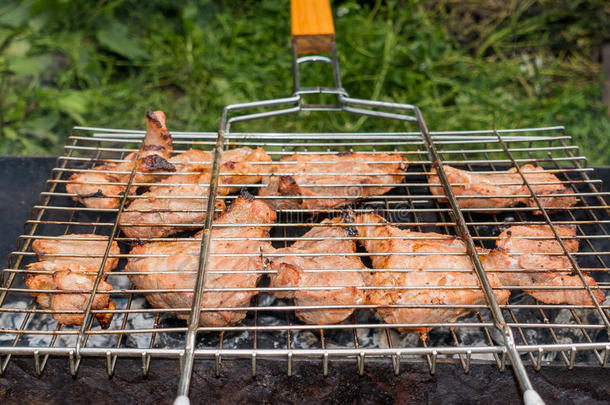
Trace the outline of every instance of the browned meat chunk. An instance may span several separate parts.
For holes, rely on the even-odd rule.
[[[572,276],[567,275],[572,272],[571,264],[558,241],[554,239],[554,234],[549,226],[513,226],[501,233],[496,243],[498,247],[509,254],[504,257],[504,261],[496,264],[512,271],[502,271],[497,274],[504,285],[519,286],[524,288],[524,292],[542,302],[552,304],[593,305],[593,300],[585,288],[580,277],[576,275]],[[554,226],[569,252],[578,252],[578,239],[567,239],[576,235],[576,229],[572,227]],[[605,296],[591,277],[584,275],[584,279],[599,304],[604,302]],[[526,289],[526,287],[536,287],[536,289]]]
[[[57,312],[53,314],[53,318],[62,324],[80,325],[83,321],[83,313],[86,307],[97,274],[100,269],[105,251],[108,244],[108,237],[90,234],[72,234],[52,239],[38,239],[33,242],[32,247],[39,257],[40,261],[29,265],[29,269],[37,272],[28,276],[25,284],[32,289],[49,290],[49,293],[32,293],[39,305]],[[103,294],[97,293],[92,304],[92,310],[114,309],[114,303],[110,301],[109,294]],[[118,257],[108,257],[103,268],[104,273],[112,271],[118,265]],[[103,327],[107,326],[112,318],[112,314],[95,314],[98,321]],[[106,275],[103,275],[97,291],[112,291],[112,286],[105,282]],[[118,255],[120,251],[117,244],[113,242],[108,255]],[[87,291],[87,294],[69,293],[73,291]],[[82,313],[60,313],[63,311],[79,311]]]
[[[102,263],[103,255],[106,249],[108,242],[108,237],[99,235],[89,234],[71,234],[64,237],[56,237],[52,239],[38,239],[32,242],[32,249],[36,252],[39,257],[41,262],[59,269],[61,267],[71,267],[73,271],[90,272],[97,273]],[[104,268],[104,272],[108,272],[117,267],[119,258],[113,257],[109,257],[106,261]],[[113,242],[110,252],[111,256],[120,254],[117,243]]]
[[[558,253],[564,253],[563,249],[557,240],[556,240],[551,228],[547,225],[526,225],[522,226],[513,226],[503,231],[498,237],[496,244],[497,247],[514,253]],[[562,226],[556,225],[555,228],[567,249],[570,253],[579,251],[579,244],[578,240],[574,238],[569,238],[576,236],[576,228],[569,226]]]
[[[374,270],[370,276],[365,277],[366,285],[377,288],[370,290],[366,300],[371,304],[381,306],[376,310],[386,323],[397,324],[429,324],[453,322],[474,310],[463,306],[470,305],[486,306],[486,300],[468,255],[464,242],[457,238],[442,234],[413,232],[397,228],[386,223],[384,219],[374,214],[362,214],[354,217],[359,236],[364,238],[362,242],[367,252],[376,254],[371,257]],[[496,299],[501,303],[507,303],[510,292],[503,289],[495,289]],[[419,326],[414,327],[400,326],[399,331],[416,330],[424,333],[431,328]],[[490,281],[495,288],[499,286],[499,279],[490,273]]]
[[[177,169],[168,161],[173,151],[171,136],[166,126],[166,117],[162,111],[149,111],[146,116],[147,130],[143,145],[138,153],[132,153],[126,156],[124,162],[118,163],[110,162],[93,168],[91,172],[83,172],[73,174],[66,185],[66,192],[77,195],[72,198],[90,208],[107,209],[119,208],[120,203],[120,197],[125,192],[130,173],[135,167],[137,171],[133,183],[149,183],[160,179],[154,172],[172,172]],[[128,192],[133,195],[138,187],[132,186]]]
[[[457,196],[467,196],[473,198],[457,198],[460,208],[481,208],[490,209],[485,212],[494,212],[495,208],[513,207],[519,204],[523,204],[528,207],[539,208],[516,168],[512,168],[505,172],[481,174],[458,169],[445,165],[443,168],[452,186],[453,193]],[[527,164],[521,167],[521,171],[538,197],[543,208],[550,210],[559,210],[566,209],[578,203],[578,199],[573,196],[559,196],[563,194],[569,194],[573,192],[562,183],[554,174],[547,172],[542,168]],[[428,180],[430,184],[440,184],[440,180],[434,167]],[[442,186],[430,186],[431,193],[435,195],[445,195]],[[533,214],[541,214],[538,209]]]
[[[241,196],[215,221],[211,236],[210,252],[205,283],[205,288],[230,290],[238,288],[238,291],[214,291],[204,293],[200,318],[201,325],[210,326],[224,326],[236,324],[246,316],[246,311],[238,309],[248,306],[256,291],[239,291],[243,288],[255,288],[264,265],[262,254],[274,250],[269,242],[255,239],[268,237],[270,227],[265,225],[273,223],[276,216],[274,210],[262,201],[253,199],[249,196]],[[125,270],[131,273],[130,280],[140,289],[159,289],[168,291],[156,293],[145,293],[147,300],[155,308],[183,309],[175,315],[181,319],[188,319],[191,306],[199,261],[201,241],[201,232],[190,241],[157,242],[136,246],[131,251],[131,255],[157,255],[145,257],[134,256],[129,259]],[[252,224],[252,226],[229,226],[233,224]],[[187,290],[181,292],[171,291],[177,289]]]
[[[125,191],[125,186],[120,184],[125,176],[114,172],[121,171],[117,164],[110,163],[94,167],[91,172],[74,173],[69,179],[71,182],[66,184],[66,193],[76,194],[73,199],[90,208],[103,209],[109,209],[118,208],[120,204],[120,194]]]
[[[210,152],[192,153],[199,162],[210,162],[201,167],[202,171],[189,174],[176,174],[168,177],[138,198],[134,200],[122,214],[120,220],[121,228],[125,235],[132,238],[155,238],[168,236],[183,231],[201,228],[205,217],[211,176],[211,165],[213,157]],[[258,173],[266,170],[262,163],[271,162],[270,158],[262,148],[253,149],[246,147],[223,152],[222,158],[221,175],[219,182],[218,195],[224,195],[238,191],[242,185],[252,184],[260,181],[261,177]],[[216,209],[224,209],[224,202],[218,198]],[[240,184],[229,188],[230,184]]]
[[[462,240],[442,234],[412,232],[387,225],[381,217],[373,214],[355,216],[359,235],[365,238],[362,243],[369,253],[388,253],[371,257],[375,270],[370,277],[364,277],[368,286],[380,287],[367,296],[368,301],[375,305],[441,305],[441,308],[377,308],[378,312],[386,322],[412,324],[453,322],[459,317],[469,313],[472,309],[455,307],[459,305],[485,305],[485,299],[467,252],[466,246]],[[522,287],[527,294],[545,303],[554,304],[591,305],[593,301],[578,276],[564,275],[572,269],[566,255],[552,255],[563,252],[556,241],[542,240],[552,235],[550,228],[543,226],[520,226],[510,228],[500,235],[497,250],[478,249],[477,251],[499,304],[506,303],[510,293],[507,287]],[[571,251],[578,250],[578,243],[568,237],[576,235],[573,228],[558,227],[558,232],[564,237],[567,248]],[[603,302],[605,297],[592,278],[585,276],[585,280],[598,302]],[[421,331],[427,329],[405,327],[401,330],[417,329]],[[532,241],[525,237],[540,239]]]
[[[169,161],[175,168],[177,173],[199,172],[211,167],[213,160],[213,153],[210,151],[204,151],[196,149],[190,149],[186,151],[170,158]]]
[[[284,196],[291,198],[271,198],[265,199],[277,209],[327,209],[347,205],[363,198],[385,194],[401,182],[408,165],[406,159],[397,153],[348,153],[331,155],[305,154],[299,153],[282,158],[272,169],[274,174],[264,181],[267,185],[259,191],[259,196],[269,197]]]
[[[356,246],[350,235],[350,228],[344,227],[339,217],[332,220],[324,220],[321,225],[314,227],[302,237],[305,239],[296,241],[291,247],[275,250],[271,268],[278,273],[272,277],[271,288],[298,288],[298,290],[272,291],[276,297],[294,299],[296,306],[354,306],[363,303],[363,292],[359,289],[365,285],[361,274],[365,268],[358,256],[353,255],[356,251]],[[309,324],[331,324],[341,322],[353,313],[354,307],[333,309],[310,309],[296,310],[296,317]],[[330,253],[334,255],[319,255]]]

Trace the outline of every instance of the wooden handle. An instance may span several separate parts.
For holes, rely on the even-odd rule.
[[[332,44],[335,38],[335,34],[333,21],[330,4],[329,0],[291,0],[291,15],[292,37],[298,54],[325,53],[332,52]]]

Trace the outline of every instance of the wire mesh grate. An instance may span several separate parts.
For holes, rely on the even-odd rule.
[[[191,307],[164,309],[150,307],[142,293],[189,293],[189,288],[138,290],[123,270],[133,244],[151,242],[154,238],[137,240],[121,233],[117,227],[120,209],[91,209],[74,202],[64,188],[71,174],[89,171],[101,162],[122,162],[127,154],[139,150],[144,132],[79,128],[73,133],[31,215],[3,274],[0,296],[0,352],[6,356],[2,366],[5,370],[12,355],[33,355],[41,373],[48,355],[62,355],[71,358],[71,371],[76,372],[80,356],[106,357],[109,374],[113,370],[117,356],[142,357],[147,369],[151,357],[183,358],[188,324],[176,318],[175,313],[190,314]],[[254,288],[220,288],[228,292],[246,290],[257,294],[248,306],[238,309],[248,313],[241,323],[230,326],[198,326],[194,357],[213,358],[219,371],[222,360],[236,357],[253,359],[253,373],[257,358],[288,358],[306,358],[319,360],[327,373],[329,358],[352,357],[361,372],[367,358],[386,358],[398,373],[403,361],[425,361],[433,371],[437,361],[456,362],[467,371],[472,362],[491,362],[503,368],[507,361],[502,337],[496,326],[488,302],[463,305],[444,303],[423,306],[438,310],[462,308],[466,314],[453,322],[384,323],[374,311],[381,306],[368,303],[316,306],[320,310],[354,308],[355,312],[342,323],[325,325],[305,324],[294,313],[307,308],[274,296],[267,277],[274,272],[266,265],[259,273],[264,277]],[[537,213],[539,206],[499,207],[491,214],[480,208],[459,208],[474,244],[481,249],[493,249],[499,234],[510,226],[523,225],[575,226],[579,250],[568,254],[574,265],[560,271],[582,277],[590,274],[607,297],[610,284],[608,270],[608,204],[600,182],[561,127],[534,129],[493,131],[431,132],[431,138],[442,164],[481,173],[499,173],[528,164],[540,165],[557,177],[579,202],[568,210]],[[318,133],[227,133],[223,148],[263,147],[275,162],[294,153],[325,156],[343,152],[357,152],[373,156],[398,151],[410,161],[403,181],[387,194],[356,199],[360,194],[341,196],[355,201],[348,207],[353,214],[374,212],[394,225],[415,231],[459,236],[455,214],[442,195],[431,194],[428,182],[434,162],[421,132],[387,133]],[[36,239],[52,239],[78,233],[90,233],[110,237],[120,245],[120,254],[104,256],[119,259],[117,270],[107,275],[116,309],[92,310],[83,327],[58,324],[52,317],[54,310],[38,307],[23,279],[34,271],[25,267],[37,260],[30,243]],[[581,365],[607,365],[609,348],[608,328],[609,300],[587,304],[545,304],[522,292],[537,286],[501,286],[511,292],[508,302],[500,304],[503,317],[514,333],[519,354],[537,368],[549,364]],[[319,210],[298,208],[280,210],[267,240],[277,249],[287,247],[325,219],[344,215],[346,207]],[[211,151],[216,143],[217,133],[173,133],[175,154],[194,148]],[[369,260],[373,254],[360,250],[353,254],[365,262],[363,273],[374,271]],[[185,231],[175,236],[154,241],[191,241],[193,232]],[[111,312],[111,324],[103,330],[93,316]],[[396,328],[432,328],[425,333],[398,333]],[[480,285],[448,286],[434,289],[481,289]],[[236,195],[216,196],[230,206]],[[249,189],[254,195],[263,184],[248,184]],[[587,290],[584,284],[556,289]],[[278,256],[271,252],[262,254],[268,262]],[[216,306],[202,311],[236,310]],[[127,193],[115,196],[128,204]],[[421,289],[425,286],[398,286],[403,289]],[[128,197],[135,200],[147,197],[138,194]],[[465,197],[457,195],[458,206]],[[342,188],[359,185],[339,184]],[[376,287],[363,286],[365,292]]]

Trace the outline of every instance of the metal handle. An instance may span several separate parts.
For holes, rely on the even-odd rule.
[[[529,389],[524,392],[523,396],[524,404],[527,405],[544,405],[545,403],[536,391]]]
[[[296,45],[293,41],[293,68],[294,90],[293,95],[299,96],[305,94],[334,94],[340,96],[348,96],[347,92],[343,89],[341,82],[339,65],[334,40],[331,44],[332,48],[332,56],[331,58],[324,56],[314,55],[298,57],[298,50]],[[333,86],[326,86],[304,87],[301,86],[301,76],[300,69],[301,65],[310,63],[322,63],[331,65],[334,81]]]
[[[180,395],[175,398],[173,405],[190,405],[190,401],[187,395]]]
[[[333,50],[333,43],[335,38],[335,34],[332,14],[329,0],[291,0],[291,35],[297,54],[331,53]]]
[[[299,96],[305,94],[333,94],[347,97],[348,95],[342,87],[335,41],[335,35],[332,14],[329,0],[291,0],[291,30],[293,54],[293,61],[294,95]],[[334,82],[332,86],[301,87],[301,79],[300,68],[302,64],[310,64],[313,63],[322,63],[329,64],[332,68]],[[333,105],[304,105],[305,109],[326,110],[337,110],[338,103]],[[305,54],[318,54],[320,53],[331,53],[330,57],[317,55],[309,56],[298,56]]]

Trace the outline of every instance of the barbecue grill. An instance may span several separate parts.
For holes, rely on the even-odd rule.
[[[76,376],[82,357],[104,358],[109,377],[114,373],[117,357],[141,358],[144,376],[156,358],[173,358],[181,369],[177,402],[187,401],[193,365],[199,359],[213,359],[217,376],[223,374],[223,363],[237,358],[250,360],[252,375],[256,375],[258,359],[285,360],[287,374],[291,376],[296,360],[303,359],[318,361],[325,376],[336,359],[353,360],[356,372],[363,374],[368,361],[385,361],[397,375],[406,362],[424,362],[433,375],[439,362],[455,363],[467,373],[474,362],[494,363],[501,371],[510,365],[524,394],[526,404],[541,401],[529,379],[525,366],[563,365],[569,369],[582,365],[607,367],[610,355],[610,304],[597,301],[589,286],[542,287],[530,286],[525,289],[581,289],[591,296],[593,305],[543,304],[522,293],[524,286],[502,286],[514,292],[506,305],[499,304],[475,248],[491,248],[501,231],[512,225],[549,225],[572,266],[560,271],[582,278],[591,273],[607,296],[610,291],[607,195],[563,127],[441,132],[429,131],[417,106],[352,98],[342,86],[328,1],[292,1],[294,92],[290,97],[225,106],[218,132],[172,132],[176,153],[195,148],[214,151],[208,203],[195,289],[136,290],[124,272],[116,271],[108,276],[116,309],[93,310],[91,293],[82,326],[63,326],[52,319],[53,310],[38,307],[30,292],[65,293],[60,291],[30,290],[23,283],[27,263],[35,261],[31,246],[33,239],[56,239],[71,233],[92,233],[109,236],[108,248],[102,258],[118,257],[124,268],[131,243],[151,241],[126,238],[120,233],[119,218],[128,203],[128,192],[115,197],[122,199],[118,209],[90,209],[73,202],[64,187],[70,174],[90,171],[101,161],[122,162],[128,153],[139,151],[144,131],[75,127],[18,242],[0,281],[0,337],[1,371],[5,372],[13,356],[32,356],[37,374],[42,374],[50,356],[68,357],[68,371]],[[473,313],[450,323],[384,324],[374,313],[375,305],[322,306],[318,309],[356,308],[354,315],[338,325],[305,325],[294,316],[295,310],[308,309],[274,297],[265,280],[255,288],[220,288],[213,291],[253,290],[259,293],[247,308],[247,319],[235,326],[217,327],[199,326],[199,311],[237,310],[233,308],[199,308],[205,288],[206,260],[211,238],[210,230],[221,225],[212,223],[215,200],[223,198],[228,206],[236,196],[216,196],[219,176],[233,174],[220,171],[220,155],[223,150],[242,146],[263,147],[275,160],[295,152],[321,155],[353,151],[370,154],[392,151],[400,152],[411,161],[405,179],[386,195],[360,199],[359,184],[336,185],[355,190],[337,198],[352,199],[352,212],[376,212],[391,223],[414,230],[460,236],[464,241],[480,284],[471,286],[441,286],[434,289],[477,288],[487,297],[485,305],[412,305],[417,308],[467,308]],[[461,208],[444,171],[443,164],[484,173],[498,173],[516,166],[530,194],[504,197],[533,197],[537,207],[498,208],[492,215],[479,208]],[[276,133],[232,131],[234,124],[307,111],[324,112],[405,121],[405,132]],[[580,203],[561,212],[546,210],[519,168],[528,163],[538,164],[558,177]],[[339,216],[344,209],[307,210],[294,208],[281,210],[268,240],[276,247],[288,246],[324,218]],[[148,307],[142,293],[194,293],[193,305],[188,308],[161,309]],[[334,84],[328,87],[301,87],[301,67],[314,63],[330,65]],[[576,226],[580,252],[570,253],[556,229],[558,225]],[[435,167],[446,196],[431,195],[426,178]],[[114,318],[107,329],[100,328],[93,315],[112,312]],[[433,328],[428,334],[398,333],[394,328]],[[305,100],[318,96],[335,98],[332,103],[312,104]],[[125,187],[135,187],[135,167],[131,172],[109,173],[130,175]],[[109,254],[112,240],[122,245],[120,255]],[[169,241],[190,239],[184,232],[176,237],[156,239]],[[189,314],[188,322],[178,321],[171,313]],[[102,263],[92,292],[96,291],[102,277]],[[403,290],[431,288],[424,286],[400,286]],[[265,184],[247,186],[254,192]],[[330,56],[300,55],[327,52]],[[357,252],[363,259],[372,253]],[[266,266],[262,274],[273,272]],[[264,258],[273,261],[272,252]],[[198,224],[175,224],[186,227]]]

